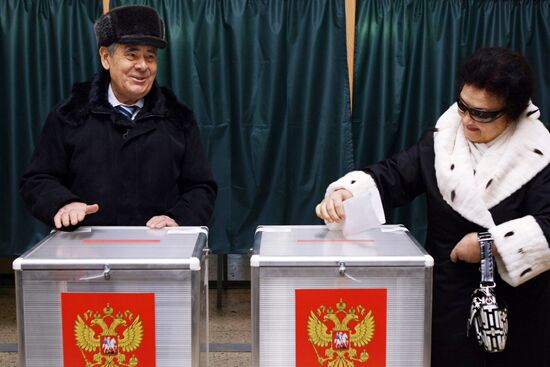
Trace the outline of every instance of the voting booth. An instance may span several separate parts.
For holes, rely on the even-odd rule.
[[[272,367],[307,366],[387,366],[398,367],[430,366],[432,274],[433,260],[402,225],[383,225],[345,238],[341,231],[330,231],[324,226],[260,226],[257,230],[251,259],[252,309],[252,366]]]
[[[17,316],[19,337],[19,367],[84,367],[88,366],[131,367],[155,367],[206,366],[208,361],[207,256],[207,229],[202,227],[175,227],[153,230],[146,227],[83,227],[73,232],[53,232],[13,263],[16,281]]]

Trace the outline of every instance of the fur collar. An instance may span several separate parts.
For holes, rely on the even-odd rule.
[[[479,163],[475,172],[472,166],[468,144],[466,140],[455,103],[441,116],[436,125],[437,131],[434,135],[435,169],[438,187],[445,201],[456,211],[468,220],[485,228],[492,228],[495,224],[489,210],[511,195],[527,183],[546,166],[550,163],[550,134],[546,128],[538,119],[540,115],[537,107],[530,104],[520,119],[509,139],[502,155],[493,155],[488,151]],[[475,174],[481,185],[477,184]]]
[[[103,69],[95,75],[91,81],[80,83],[76,83],[73,87],[70,96],[58,106],[55,110],[59,118],[66,123],[72,125],[78,125],[84,122],[89,114],[111,114],[114,110],[108,101],[107,92],[110,81],[109,73]],[[143,110],[141,116],[151,116],[174,117],[186,126],[193,121],[192,111],[186,106],[180,103],[175,95],[168,88],[162,87],[155,81],[151,90],[145,98]]]

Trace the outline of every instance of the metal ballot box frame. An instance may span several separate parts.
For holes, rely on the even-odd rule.
[[[92,366],[156,367],[208,366],[208,229],[204,227],[173,227],[153,230],[146,227],[82,227],[73,232],[54,231],[27,252],[14,261],[20,367],[84,367],[93,360]]]
[[[258,226],[251,258],[252,366],[320,366],[334,365],[343,366],[384,366],[399,367],[430,366],[432,277],[433,259],[402,225],[384,225],[347,238],[339,231],[329,231],[326,226]],[[340,291],[362,300],[353,306],[349,299],[340,295]],[[371,308],[362,302],[372,302]],[[326,300],[335,296],[334,302]]]

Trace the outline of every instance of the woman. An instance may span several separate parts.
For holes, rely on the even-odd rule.
[[[550,133],[538,119],[540,112],[530,101],[533,89],[532,73],[527,61],[520,55],[504,48],[487,48],[476,51],[461,67],[458,74],[458,100],[439,119],[434,130],[425,134],[416,145],[380,163],[349,173],[329,186],[325,198],[316,208],[317,215],[328,223],[341,223],[345,218],[342,201],[373,187],[378,188],[385,209],[401,206],[424,192],[427,198],[428,226],[426,248],[435,259],[433,297],[432,366],[550,366],[550,270],[550,150]],[[504,352],[491,354],[484,352],[473,337],[467,337],[466,328],[472,292],[480,285],[480,248],[477,232],[489,231],[493,237],[498,271],[495,276],[497,296],[505,301],[509,310],[509,331],[507,344]]]

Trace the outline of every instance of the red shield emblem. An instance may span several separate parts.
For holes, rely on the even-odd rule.
[[[349,349],[349,331],[333,331],[332,345],[333,349],[338,350],[344,350]]]
[[[336,366],[359,367],[386,367],[386,315],[387,289],[304,289],[295,291],[296,317],[296,366],[318,366],[325,367]]]
[[[156,367],[155,326],[155,297],[153,293],[61,293],[63,341],[63,363],[67,367]]]
[[[103,335],[105,336],[101,336],[101,354],[104,355],[109,355],[109,356],[118,354],[118,338],[115,336],[111,336]]]

